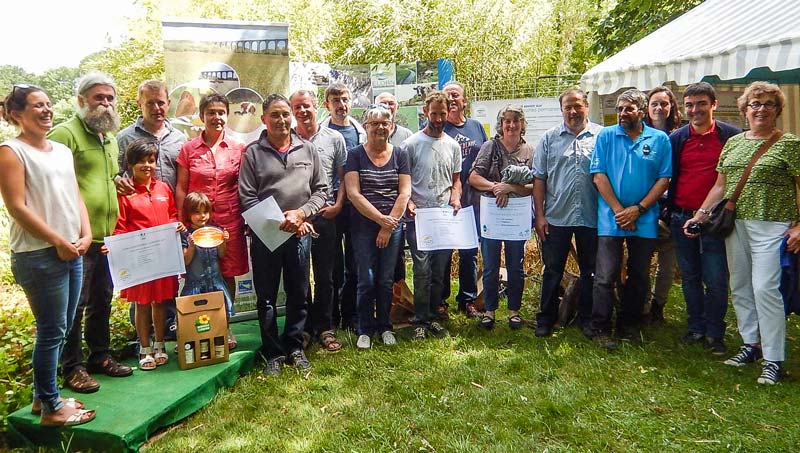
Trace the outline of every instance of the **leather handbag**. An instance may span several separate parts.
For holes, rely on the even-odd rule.
[[[709,212],[706,220],[702,223],[701,228],[704,233],[710,234],[720,238],[724,238],[731,234],[735,226],[736,212],[736,203],[750,174],[753,167],[760,157],[772,146],[778,141],[783,134],[782,131],[776,130],[772,135],[759,149],[753,156],[744,171],[735,189],[730,198],[725,198],[713,204]]]

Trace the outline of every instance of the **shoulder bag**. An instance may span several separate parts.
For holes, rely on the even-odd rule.
[[[726,198],[719,201],[714,204],[709,211],[707,219],[702,223],[701,228],[703,232],[722,238],[727,237],[732,232],[735,225],[736,211],[736,203],[750,174],[753,167],[760,157],[772,146],[778,141],[783,134],[782,131],[776,130],[772,135],[759,149],[753,156],[745,169],[730,198]]]

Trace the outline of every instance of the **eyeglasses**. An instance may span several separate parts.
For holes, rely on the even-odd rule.
[[[766,110],[770,111],[776,109],[777,105],[777,104],[771,101],[764,103],[763,104],[757,101],[755,101],[748,104],[746,105],[750,108],[755,111],[759,111],[762,107]]]
[[[387,121],[371,121],[364,124],[368,125],[372,125],[376,127],[382,127],[387,128],[391,127],[392,123]]]

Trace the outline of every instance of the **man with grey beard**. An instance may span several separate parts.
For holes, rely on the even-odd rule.
[[[48,135],[49,139],[62,143],[72,150],[79,188],[88,210],[93,237],[93,242],[83,259],[83,283],[80,297],[71,330],[67,335],[62,355],[62,372],[65,378],[65,385],[77,393],[91,393],[97,391],[101,385],[87,373],[103,373],[114,378],[132,375],[132,368],[119,363],[111,356],[109,322],[113,289],[107,258],[101,251],[104,237],[112,234],[116,224],[119,210],[113,177],[118,173],[117,156],[118,152],[117,141],[111,133],[119,127],[120,118],[115,108],[117,96],[115,83],[107,74],[94,71],[86,74],[77,82],[77,100],[79,109],[75,117],[53,128]],[[82,336],[86,341],[89,351],[88,361],[84,361],[82,349]]]

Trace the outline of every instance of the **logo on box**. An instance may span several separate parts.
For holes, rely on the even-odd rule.
[[[202,315],[197,318],[195,324],[196,332],[200,333],[207,332],[211,330],[211,320],[210,316],[206,315]]]

